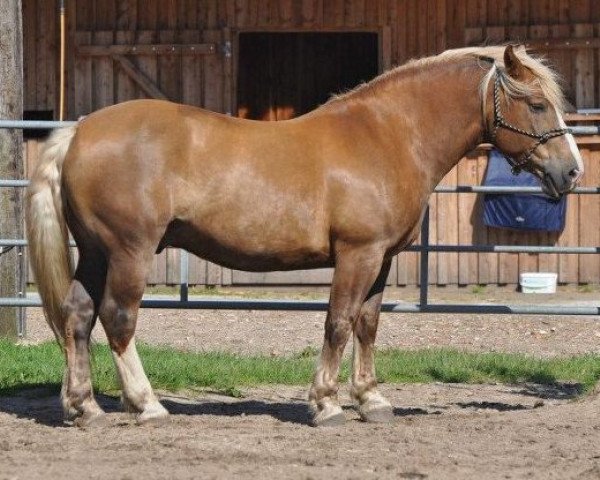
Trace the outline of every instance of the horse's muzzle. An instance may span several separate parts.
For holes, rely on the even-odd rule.
[[[555,199],[560,199],[562,195],[569,192],[575,188],[582,173],[578,170],[578,166],[575,162],[553,161],[549,161],[546,165],[542,180],[542,189],[546,194]]]

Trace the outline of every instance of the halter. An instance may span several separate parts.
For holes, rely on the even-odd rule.
[[[496,135],[499,128],[503,128],[518,134],[530,137],[537,140],[520,158],[516,159],[507,157],[512,165],[511,169],[513,174],[518,175],[531,161],[533,154],[538,147],[544,144],[553,138],[572,133],[572,130],[568,128],[559,128],[546,131],[542,133],[537,133],[528,131],[515,126],[507,122],[504,118],[500,110],[499,89],[500,91],[500,78],[498,73],[495,74],[493,97],[494,109],[494,128],[490,135],[491,143],[495,146]]]

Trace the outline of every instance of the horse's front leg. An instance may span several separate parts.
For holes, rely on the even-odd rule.
[[[325,326],[324,344],[309,395],[310,404],[313,411],[313,424],[319,426],[340,425],[346,420],[337,398],[339,368],[344,348],[358,318],[364,301],[380,272],[383,259],[383,249],[373,246],[354,248],[344,246],[336,249],[336,265],[331,290],[329,306]]]
[[[353,366],[351,395],[358,405],[359,414],[364,421],[373,422],[390,422],[393,418],[393,410],[391,404],[377,391],[377,380],[375,372],[374,355],[374,346],[378,325],[382,299],[386,280],[390,269],[391,261],[386,261],[383,266],[361,309],[354,329]]]

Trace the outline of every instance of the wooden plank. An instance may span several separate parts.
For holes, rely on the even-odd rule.
[[[259,7],[259,0],[248,0],[248,4],[247,8],[248,10],[246,18],[246,27],[254,27],[258,25]]]
[[[436,51],[436,32],[437,34],[436,21],[437,14],[436,9],[436,0],[427,0],[423,2],[426,6],[426,20],[428,27],[426,30],[427,32],[427,44],[426,48],[427,56],[435,55]]]
[[[464,46],[464,33],[466,22],[466,0],[455,0],[448,3],[446,14],[448,28],[447,31],[447,48],[456,48]]]
[[[477,28],[479,29],[483,26],[487,24],[487,0],[466,0],[465,24],[466,26],[465,33],[472,28]]]
[[[210,56],[205,58],[204,67],[204,107],[210,110],[219,112],[223,112],[223,62],[221,56]],[[204,41],[213,42],[220,41],[221,36],[221,32],[217,30],[207,30],[203,33],[204,37]]]
[[[418,37],[418,13],[417,4],[414,2],[409,2],[407,6],[405,27],[406,25],[406,32],[407,60],[418,56],[419,52]]]
[[[460,217],[458,203],[459,194],[440,194],[438,201],[438,213],[437,220],[438,224],[437,233],[437,243],[455,245],[459,243],[459,221]],[[446,285],[451,284],[456,285],[458,282],[458,252],[451,252],[438,255],[438,284]],[[442,180],[441,185],[457,186],[458,182],[458,167],[454,167]]]
[[[465,46],[478,46],[483,44],[485,37],[484,33],[485,29],[481,27],[477,27],[473,28],[467,28],[465,31]]]
[[[559,246],[579,246],[579,204],[581,200],[585,195],[570,195],[567,199],[567,206],[565,227],[559,238],[558,243]],[[559,257],[559,276],[558,281],[561,283],[577,283],[579,280],[579,263],[577,255],[571,255],[561,254]],[[586,173],[583,178],[583,184],[585,185],[587,173],[590,163],[589,155],[583,156]]]
[[[74,109],[74,114],[73,118],[77,118],[80,116],[89,114],[93,109],[93,100],[92,59],[76,56],[74,64],[74,76],[73,83],[78,86],[74,90],[75,94]],[[90,32],[77,32],[76,37],[77,41],[89,42],[92,36]]]
[[[37,26],[36,21],[38,17],[36,13],[36,0],[22,0],[22,7],[23,35],[23,74],[24,82],[23,101],[25,110],[33,110],[37,109],[37,77],[36,46]]]
[[[168,100],[170,98],[164,93],[142,72],[127,58],[119,55],[113,57],[119,66],[130,79],[137,84],[148,97],[156,99]]]
[[[581,38],[565,37],[558,38],[546,37],[535,39],[529,39],[524,43],[527,48],[545,50],[555,49],[558,50],[570,50],[589,49],[591,50],[600,48],[600,38],[591,36]],[[584,27],[589,24],[579,24],[574,27]],[[536,25],[531,28],[537,28],[542,27],[541,25]]]
[[[480,253],[478,256],[478,284],[492,284],[497,283],[498,259],[498,254],[494,253]],[[474,237],[476,244],[485,245],[491,244],[497,235],[496,229],[483,226],[481,219],[483,218],[483,197],[478,201],[478,210],[476,214],[477,224],[482,226],[476,229]],[[487,155],[481,155],[478,159],[477,180],[478,184],[482,184],[487,167],[488,161]]]
[[[549,50],[549,57],[553,66],[557,69],[564,81],[564,87],[566,98],[572,101],[575,97],[574,92],[573,59],[572,53],[563,49]],[[558,25],[551,25],[549,31],[552,38],[563,38],[570,35],[570,26],[567,24],[560,24]]]
[[[364,13],[365,21],[365,25],[371,26],[382,25],[387,25],[387,23],[379,23],[379,8],[385,8],[382,2],[370,0],[365,2],[365,15]],[[391,2],[389,9],[396,8],[396,2]]]
[[[579,201],[580,212],[579,233],[579,241],[582,246],[596,246],[600,245],[600,230],[597,225],[600,220],[600,198],[596,195],[581,195]],[[600,259],[598,255],[579,255],[579,283],[597,283],[600,272]],[[585,170],[585,174],[582,179],[582,186],[596,186],[600,185],[600,165],[596,158],[592,158],[588,150],[582,148],[581,152],[582,156],[590,159]]]
[[[486,41],[490,43],[503,43],[506,39],[507,31],[506,27],[501,25],[502,26],[495,26],[486,28]]]
[[[166,96],[170,101],[181,102],[181,57],[168,56],[158,55],[158,87]],[[159,32],[159,39],[162,44],[173,44],[177,42],[177,31],[171,30],[163,30]]]
[[[435,45],[433,46],[432,53],[436,54],[444,51],[447,47],[446,4],[447,6],[446,0],[436,0],[434,9],[436,13],[435,18],[436,18],[435,29]]]
[[[380,46],[379,49],[380,53],[379,64],[379,71],[382,72],[389,70],[392,66],[392,44],[391,28],[388,26],[384,26],[381,30],[379,37]]]
[[[418,27],[417,34],[417,56],[420,57],[428,55],[428,33],[429,29],[428,20],[428,8],[427,1],[419,1],[417,7],[417,23]]]
[[[270,0],[259,0],[258,14],[257,25],[262,26],[266,26],[270,24],[271,19],[271,15]]]
[[[68,4],[74,5],[76,10],[74,26],[75,30],[85,30],[90,31],[94,28],[93,19],[93,6],[92,2],[84,2],[73,0],[68,0]],[[69,18],[69,22],[70,24],[74,18]]]
[[[98,57],[93,63],[92,77],[93,83],[93,110],[99,109],[114,103],[114,81],[113,58]],[[109,45],[114,43],[113,31],[98,31],[93,33],[93,42],[102,45]]]
[[[327,0],[324,4],[323,8],[324,24],[335,27],[339,27],[344,25],[344,0]]]
[[[590,21],[591,3],[592,2],[596,5],[598,0],[579,0],[577,1],[570,1],[568,14],[571,23],[584,23]]]
[[[458,245],[469,245],[473,244],[474,226],[473,215],[476,211],[476,202],[478,195],[470,193],[457,194],[458,211],[457,226]],[[462,285],[473,284],[477,283],[477,253],[457,253],[457,267],[458,273],[457,284]],[[457,166],[457,184],[462,185],[477,185],[477,156],[470,155],[461,160]]]
[[[182,102],[189,105],[199,106],[203,106],[203,60],[201,57],[189,56],[184,56],[181,61],[182,75],[181,81],[182,83]],[[200,38],[200,32],[197,30],[185,30],[181,32],[181,40],[186,43],[197,43]]]
[[[116,7],[116,0],[104,0],[95,2],[94,15],[94,30],[104,30],[106,31],[115,29],[117,12]]]
[[[138,29],[142,31],[145,30],[154,30],[158,28],[158,12],[160,0],[144,0],[143,4],[143,8],[140,8],[138,12]]]
[[[136,61],[137,69],[155,85],[158,83],[158,56],[142,56],[137,58]],[[136,44],[155,44],[157,40],[157,32],[155,31],[144,30],[136,32]],[[140,88],[140,92],[144,98],[146,95]]]
[[[488,0],[487,13],[487,23],[488,27],[504,26],[505,21],[507,18],[507,0]]]
[[[128,30],[133,33],[137,28],[137,1],[133,0],[118,0],[116,6],[116,23],[115,25],[118,30]]]
[[[575,95],[577,108],[595,107],[594,90],[594,52],[587,49],[579,49],[575,55]],[[573,34],[577,37],[588,37],[593,35],[593,25],[589,24],[579,24],[574,26]]]
[[[57,112],[55,102],[54,80],[55,76],[55,51],[52,47],[55,43],[55,24],[56,14],[53,8],[54,2],[43,1],[37,0],[37,14],[40,18],[51,20],[37,22],[36,49],[35,57],[36,67],[36,104],[38,109],[51,110],[55,110],[57,119]]]
[[[248,12],[249,14],[248,6],[249,0],[234,0],[234,12],[235,20],[234,25],[237,27],[246,27],[248,22]]]
[[[395,50],[395,54],[392,59],[392,65],[398,65],[403,63],[408,59],[407,46],[406,11],[406,2],[396,3],[397,9],[390,12],[395,15],[388,20],[392,26],[392,42],[396,41]],[[385,9],[383,5],[381,8]]]
[[[66,3],[66,26],[67,30],[66,35],[66,75],[65,79],[66,83],[65,87],[66,95],[66,106],[65,119],[72,119],[77,118],[75,112],[75,105],[76,85],[74,81],[75,73],[74,74],[76,57],[72,46],[76,44],[76,35],[77,13],[76,2],[67,0]]]
[[[430,244],[437,244],[437,236],[438,224],[437,220],[438,216],[438,202],[444,201],[439,197],[444,194],[433,193],[429,200],[430,219],[429,240]],[[429,266],[428,270],[429,280],[429,284],[438,284],[438,266],[437,268],[439,254],[436,252],[429,252]]]
[[[233,115],[233,105],[235,93],[234,90],[234,69],[233,40],[231,30],[227,27],[222,29],[222,45],[224,46],[223,63],[223,111],[229,115]]]
[[[528,8],[525,7],[529,6],[521,0],[508,0],[507,5],[506,18],[508,25],[513,26],[520,26],[525,25],[528,23],[526,19],[528,14]]]
[[[137,92],[135,82],[129,74],[122,68],[117,69],[116,79],[115,98],[116,102],[122,102],[136,98]],[[117,44],[127,45],[133,43],[134,39],[134,32],[118,31],[115,34],[115,40]],[[131,62],[133,67],[139,75],[139,70],[133,66],[133,62]]]
[[[181,44],[173,43],[151,44],[130,44],[124,45],[108,45],[104,46],[96,45],[77,45],[76,49],[76,53],[81,56],[101,56],[124,55],[133,55],[137,56],[142,55],[179,56],[196,56],[217,54],[217,47],[215,43],[197,43]],[[130,33],[126,31],[117,31],[116,36],[121,37]],[[172,34],[174,38],[175,33],[173,30]]]

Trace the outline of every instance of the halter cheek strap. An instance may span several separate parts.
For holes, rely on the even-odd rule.
[[[500,109],[500,97],[499,93],[500,87],[500,79],[497,72],[495,76],[493,96],[494,114],[493,129],[490,135],[491,144],[495,145],[497,130],[503,128],[512,132],[538,140],[517,159],[510,158],[513,174],[518,175],[522,169],[532,162],[532,157],[536,149],[547,142],[551,139],[556,137],[572,133],[572,130],[568,128],[561,128],[548,130],[539,134],[522,129],[507,122],[503,116]]]

